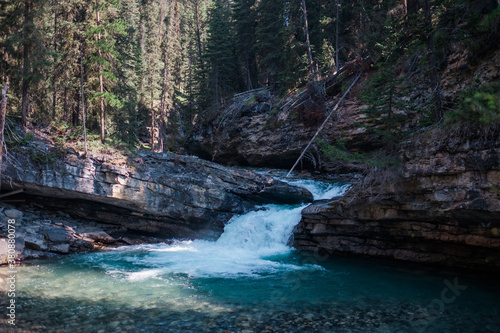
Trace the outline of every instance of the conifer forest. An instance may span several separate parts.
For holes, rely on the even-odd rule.
[[[3,88],[8,83],[7,114],[17,117],[24,128],[29,124],[64,124],[82,132],[83,127],[103,142],[112,140],[157,151],[177,151],[194,124],[208,114],[213,115],[226,106],[234,94],[263,87],[277,94],[283,94],[308,82],[325,80],[347,62],[370,55],[364,66],[393,64],[408,48],[428,45],[432,39],[436,53],[443,52],[445,41],[459,38],[472,39],[470,24],[456,31],[436,25],[446,25],[446,20],[453,21],[474,10],[467,1],[451,0],[427,1],[409,0],[352,0],[153,0],[2,0],[0,4],[0,70]],[[481,15],[469,16],[466,20],[474,20]],[[490,29],[478,24],[476,29]]]

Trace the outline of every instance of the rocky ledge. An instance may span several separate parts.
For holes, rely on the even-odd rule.
[[[379,171],[348,192],[345,197],[314,203],[302,212],[303,217],[295,232],[294,246],[303,250],[324,250],[330,253],[344,253],[386,257],[415,262],[433,263],[450,266],[500,271],[500,145],[498,128],[485,130],[430,131],[406,143],[401,150],[403,165],[397,170]]]
[[[312,195],[306,190],[283,183],[265,175],[257,174],[248,170],[227,168],[192,156],[182,156],[169,153],[159,154],[140,152],[124,160],[116,161],[99,158],[82,158],[74,152],[54,161],[42,163],[30,153],[34,149],[24,148],[11,151],[2,179],[2,190],[7,191],[19,190],[23,192],[7,198],[33,203],[42,208],[55,209],[76,218],[89,220],[119,227],[122,232],[148,233],[157,237],[170,238],[217,238],[223,230],[224,225],[233,215],[243,213],[262,203],[295,203],[312,201]],[[37,151],[49,148],[39,144]],[[71,234],[71,230],[65,228],[61,233]]]

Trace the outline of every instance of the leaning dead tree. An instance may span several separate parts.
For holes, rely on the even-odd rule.
[[[0,105],[0,177],[2,173],[2,169],[3,149],[5,140],[4,139],[4,132],[6,115],[7,103],[7,94],[9,82],[8,78],[8,76],[6,80],[3,84],[3,86],[1,94],[2,97]],[[1,188],[1,181],[0,183],[0,190]]]
[[[322,124],[318,129],[313,137],[303,151],[297,160],[288,173],[287,172],[286,178],[288,178],[298,164],[304,156],[307,151],[318,135],[324,127],[330,118],[335,112],[343,101],[352,88],[357,82],[361,76],[363,72],[360,72],[343,95],[339,100],[326,118]]]

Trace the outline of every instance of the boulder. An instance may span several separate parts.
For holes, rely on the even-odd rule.
[[[48,246],[46,241],[41,234],[27,234],[24,238],[27,250],[28,249],[29,249],[37,251],[48,251]]]

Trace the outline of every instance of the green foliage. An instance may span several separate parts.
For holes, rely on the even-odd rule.
[[[366,166],[381,167],[396,167],[400,165],[400,163],[396,158],[384,155],[377,155],[369,153],[350,152],[346,147],[349,139],[338,138],[334,144],[329,144],[323,140],[316,140],[320,145],[320,151],[333,161],[342,161],[350,163],[360,163]]]
[[[23,147],[29,146],[29,144],[33,141],[34,137],[34,133],[30,132],[27,133],[20,137],[14,137],[11,135],[7,135],[5,142],[8,148]]]
[[[22,146],[27,146],[34,138],[34,134],[31,132],[27,133],[26,133],[19,142],[19,145]]]
[[[335,144],[331,145],[326,142],[327,141],[321,140],[317,140],[321,146],[320,151],[324,153],[327,157],[334,161],[339,160],[346,162],[350,162],[359,161],[363,156],[359,153],[352,153],[347,150],[346,145],[348,139],[341,139],[337,139]]]
[[[271,87],[276,88],[280,73],[283,69],[282,64],[282,57],[286,35],[286,30],[287,26],[284,25],[285,7],[283,1],[267,0],[261,0],[256,7],[258,18],[256,30],[256,40],[255,44],[257,56],[259,60],[259,72],[262,77],[261,80]]]
[[[396,125],[399,121],[404,120],[403,116],[398,115],[397,111],[401,109],[408,109],[408,105],[403,101],[404,91],[402,87],[402,78],[398,78],[395,72],[394,65],[386,63],[378,66],[379,68],[376,73],[373,74],[369,82],[365,87],[361,94],[362,100],[370,106],[364,111],[364,112],[372,116],[378,123],[383,124]]]
[[[500,83],[498,82],[475,88],[469,88],[468,90],[461,94],[461,98],[457,109],[447,114],[447,122],[451,124],[458,123],[467,123],[475,125],[489,125],[500,124]]]
[[[30,157],[32,162],[39,165],[42,165],[55,162],[61,158],[65,155],[65,150],[61,147],[57,147],[47,152],[43,152],[33,148],[30,151]]]
[[[233,94],[265,86],[276,92],[283,92],[304,85],[309,78],[304,16],[300,10],[301,0],[178,0],[177,15],[171,13],[173,1],[147,0],[69,0],[65,1],[33,0],[0,1],[0,76],[10,75],[8,114],[20,114],[23,86],[28,90],[29,100],[28,120],[40,124],[62,121],[79,134],[82,122],[80,80],[83,74],[84,100],[87,112],[87,127],[91,136],[99,130],[100,101],[105,103],[107,137],[130,146],[151,145],[152,127],[158,128],[162,89],[167,90],[166,101],[168,117],[167,135],[180,142],[191,130],[194,119],[216,119],[220,106],[226,106]],[[469,48],[471,59],[497,45],[500,17],[500,9],[493,1],[431,0],[431,25],[427,24],[422,1],[410,1],[418,5],[414,12],[404,16],[401,1],[391,0],[375,1],[307,0],[307,16],[312,56],[321,79],[331,76],[335,69],[335,54],[339,55],[341,65],[359,55],[369,53],[377,69],[363,93],[363,100],[371,106],[366,112],[395,129],[399,121],[398,110],[409,107],[402,103],[402,82],[396,78],[396,64],[414,58],[419,68],[431,63],[426,57],[429,35],[434,37],[436,65],[441,69],[447,58],[451,43]],[[464,97],[456,113],[475,117],[472,121],[480,123],[497,123],[497,116],[492,106],[497,102],[496,93],[481,90]],[[434,121],[431,110],[423,107],[420,111],[422,123],[429,124]],[[167,59],[167,85],[163,87],[163,59]],[[390,135],[401,134],[392,131],[378,133],[390,141]],[[80,52],[83,56],[83,73],[80,68]],[[204,115],[204,110],[213,110],[213,116]],[[103,78],[103,92],[99,83],[100,74]],[[98,10],[101,21],[96,20]]]

